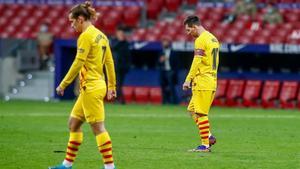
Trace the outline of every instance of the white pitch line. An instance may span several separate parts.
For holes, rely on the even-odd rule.
[[[300,119],[300,115],[294,115],[280,114],[276,115],[258,114],[252,115],[246,114],[248,115],[238,114],[213,114],[209,117],[213,118],[226,119]],[[107,113],[106,115],[109,117],[114,117],[135,118],[185,118],[190,116],[186,114],[185,113],[181,114],[146,114],[136,113],[120,114],[112,113],[114,114]],[[46,113],[2,113],[1,112],[0,117],[66,117],[70,115],[66,114],[61,114],[45,112]]]

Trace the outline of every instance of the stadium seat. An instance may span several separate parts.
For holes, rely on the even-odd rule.
[[[175,38],[176,41],[181,41],[182,42],[187,41],[187,35],[181,34],[177,34]]]
[[[266,38],[265,37],[257,36],[253,39],[253,42],[256,44],[267,44],[268,42]]]
[[[165,6],[168,11],[176,12],[179,7],[181,3],[181,0],[165,0]]]
[[[132,103],[134,100],[134,87],[132,86],[123,86],[122,88],[122,92],[123,98],[125,103]]]
[[[159,87],[151,87],[150,90],[150,102],[154,104],[162,104],[163,99],[162,92],[161,88]]]
[[[243,95],[243,105],[247,107],[254,107],[258,106],[257,102],[260,97],[260,95],[262,87],[262,81],[260,80],[248,80],[245,85],[245,89]]]
[[[234,37],[230,36],[223,36],[225,37],[221,37],[221,42],[230,43],[232,43],[236,42]]]
[[[264,84],[262,94],[262,101],[261,103],[264,108],[267,108],[276,107],[276,101],[278,98],[279,93],[280,89],[280,82],[278,81],[270,81],[266,80]]]
[[[283,108],[293,108],[295,107],[295,103],[297,96],[298,86],[298,82],[296,81],[284,81],[281,88],[279,100],[280,100],[280,106]]]
[[[144,40],[144,38],[147,32],[147,29],[141,28],[143,29],[138,29],[132,33],[131,40],[136,41],[140,41]]]
[[[300,39],[294,39],[288,38],[286,41],[287,44],[300,44]]]
[[[132,6],[134,7],[128,7],[129,9],[124,12],[124,21],[125,25],[132,27],[136,27],[138,25],[140,14],[140,7],[136,6]]]
[[[236,42],[243,44],[250,44],[251,43],[253,38],[251,37],[243,36],[239,36],[241,37],[238,37]]]
[[[229,80],[228,88],[226,94],[226,105],[229,106],[237,106],[241,105],[240,99],[242,98],[244,89],[245,81],[243,80]]]
[[[299,14],[295,13],[297,12],[292,12],[290,11],[289,13],[285,13],[284,16],[284,20],[290,23],[295,22],[299,22]]]
[[[148,41],[159,41],[159,35],[155,34],[147,33],[145,37],[145,40]]]
[[[149,3],[147,9],[147,18],[150,19],[157,19],[160,12],[160,8],[157,4],[153,3]]]
[[[216,22],[211,20],[207,20],[202,23],[204,27],[204,28],[209,29],[209,30],[213,28],[216,23]]]
[[[147,103],[150,101],[149,95],[150,93],[150,88],[148,87],[135,87],[134,90],[135,99],[136,103],[142,104]]]
[[[103,20],[104,32],[110,35],[114,34],[116,30],[117,26],[117,25],[120,21],[121,19],[121,15],[120,13],[116,11],[114,11],[110,12],[107,16],[108,17],[104,17]]]
[[[297,106],[300,110],[300,88],[299,88],[297,96]]]
[[[241,20],[237,20],[239,21],[235,21],[231,27],[231,29],[241,30],[245,30],[247,25],[246,26],[247,22],[248,21]]]
[[[217,85],[218,83],[217,88],[214,101],[213,100],[213,105],[219,106],[223,106],[225,105],[225,101],[226,91],[228,84],[228,80],[226,79],[218,79],[217,83]]]
[[[212,32],[216,37],[218,39],[222,39],[223,35],[225,31],[225,30],[221,28],[215,27],[216,28],[212,30]]]
[[[277,35],[277,34],[272,36],[271,35],[268,39],[269,44],[281,44],[285,43],[285,36]]]
[[[280,0],[282,4],[283,3],[293,3],[295,1],[293,0]]]
[[[235,38],[239,36],[241,32],[241,30],[233,28],[233,29],[228,30],[226,34],[226,37],[230,37],[235,39]]]
[[[198,0],[186,0],[187,4],[193,5],[197,4]]]
[[[0,4],[0,14],[1,16],[4,12],[6,8],[4,4]]]

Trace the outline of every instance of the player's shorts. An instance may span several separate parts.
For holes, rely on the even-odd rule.
[[[106,96],[106,86],[104,85],[101,87],[96,89],[90,90],[83,90],[81,91],[73,108],[71,113],[71,117],[73,117],[79,119],[79,120],[89,122],[87,123],[103,122],[105,118],[104,107],[103,101],[105,96]]]
[[[193,112],[201,114],[208,114],[212,103],[215,95],[215,91],[209,90],[193,90],[192,93],[192,97],[188,106],[188,110],[189,112]]]

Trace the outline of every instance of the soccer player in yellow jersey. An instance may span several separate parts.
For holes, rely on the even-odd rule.
[[[103,33],[92,25],[91,20],[96,18],[97,14],[94,8],[92,8],[91,3],[88,1],[72,8],[69,13],[69,19],[73,28],[80,33],[77,43],[77,53],[74,61],[67,74],[56,89],[57,95],[63,95],[65,89],[75,78],[79,72],[80,80],[80,94],[75,104],[71,113],[69,123],[70,135],[65,159],[62,164],[55,167],[49,167],[49,169],[71,169],[78,152],[79,147],[83,140],[83,134],[81,128],[82,124],[85,122],[89,123],[96,138],[99,151],[102,155],[104,165],[104,169],[115,169],[112,152],[112,145],[110,137],[104,126],[104,120],[105,118],[103,100],[107,94],[108,101],[116,97],[116,83],[114,65],[113,59],[108,39]],[[106,84],[103,69],[105,66],[108,80],[107,85]]]
[[[199,18],[196,16],[188,16],[184,22],[185,29],[187,34],[195,38],[194,58],[189,72],[183,85],[183,90],[192,89],[192,97],[188,106],[188,110],[191,114],[199,129],[199,133],[201,138],[201,145],[191,151],[210,152],[210,146],[215,143],[216,139],[212,136],[208,136],[210,135],[210,127],[208,118],[208,114],[214,97],[217,85],[217,72],[219,60],[219,51],[220,45],[218,41],[215,36],[206,30],[201,26]]]

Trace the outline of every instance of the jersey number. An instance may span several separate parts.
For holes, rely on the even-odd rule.
[[[213,60],[212,69],[215,70],[217,69],[217,58],[219,49],[217,48],[213,48],[212,52]]]
[[[102,46],[103,53],[102,58],[102,63],[104,63],[105,54],[106,50],[106,46]]]

